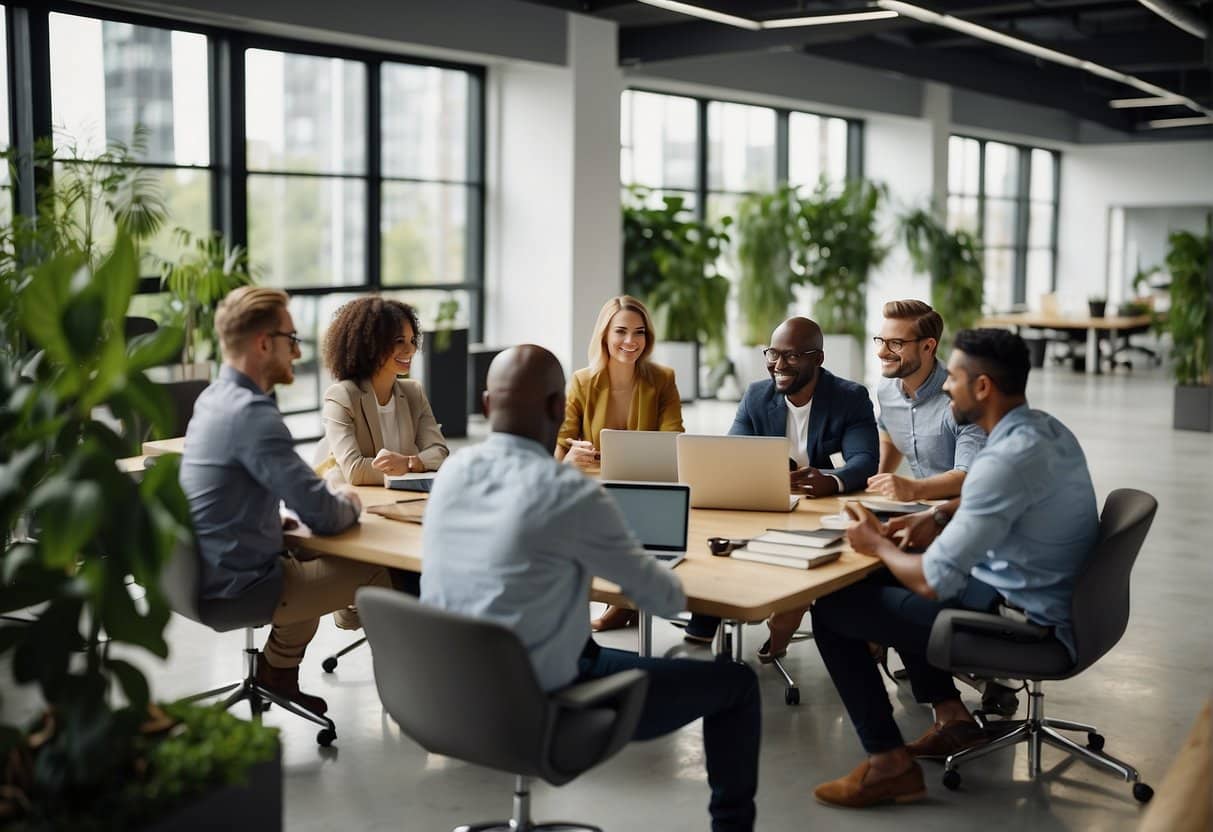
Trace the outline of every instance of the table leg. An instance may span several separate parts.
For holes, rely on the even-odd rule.
[[[1086,360],[1086,372],[1089,374],[1100,374],[1098,348],[1098,333],[1096,329],[1092,327],[1087,329]]]
[[[743,638],[744,622],[740,621],[732,622],[734,627],[733,657],[736,662],[740,663],[744,661],[743,650]]]
[[[641,610],[638,616],[638,654],[643,657],[648,657],[652,655],[652,617],[651,613]]]

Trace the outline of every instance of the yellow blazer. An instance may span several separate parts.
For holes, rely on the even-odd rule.
[[[567,448],[571,439],[589,439],[597,449],[601,430],[606,426],[610,392],[609,373],[604,369],[596,372],[589,367],[574,372],[567,393],[565,418],[559,433],[559,444]],[[651,381],[638,374],[633,388],[626,430],[654,430],[684,432],[680,396],[676,387],[674,370],[660,365],[650,364]]]

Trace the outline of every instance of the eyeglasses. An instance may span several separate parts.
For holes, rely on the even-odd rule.
[[[800,352],[784,351],[768,348],[761,351],[767,363],[773,365],[777,364],[781,357],[786,365],[793,367],[797,366],[801,363],[801,359],[810,356],[811,354],[824,352],[818,348]]]
[[[719,556],[726,556],[736,549],[740,548],[748,544],[748,540],[744,539],[732,539],[721,537],[711,537],[707,539],[708,548],[712,555]]]
[[[906,344],[923,340],[923,337],[919,337],[907,339],[886,339],[875,335],[872,339],[878,350],[887,346],[889,350],[895,353],[900,353]]]
[[[273,331],[268,333],[271,337],[286,337],[291,343],[292,348],[300,348],[301,344],[301,340],[295,332],[288,332]]]

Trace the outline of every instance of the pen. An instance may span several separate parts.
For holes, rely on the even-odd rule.
[[[415,498],[408,498],[395,501],[395,504],[399,505],[399,504],[415,502],[420,501],[424,501],[428,498],[422,497],[417,497]]]

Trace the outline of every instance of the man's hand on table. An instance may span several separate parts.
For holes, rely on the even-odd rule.
[[[823,497],[832,496],[838,493],[838,481],[833,477],[823,473],[815,468],[809,466],[791,471],[790,476],[790,483],[791,493],[805,495],[812,497]]]
[[[890,473],[875,474],[867,480],[867,490],[878,493],[885,498],[903,502],[911,502],[919,499],[917,481]]]

